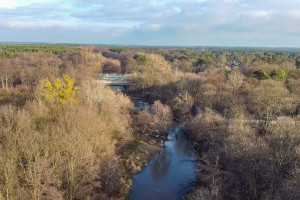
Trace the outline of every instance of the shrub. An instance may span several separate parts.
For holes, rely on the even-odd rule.
[[[11,104],[17,106],[24,106],[26,102],[26,101],[34,99],[33,98],[33,92],[29,87],[23,86],[18,86],[14,88],[8,88],[0,89],[0,105],[7,104]]]
[[[145,64],[146,60],[147,60],[146,55],[140,54],[138,54],[134,56],[134,58],[136,61],[138,65],[140,65]]]
[[[226,70],[225,69],[224,74],[226,77],[227,79],[228,77],[228,75],[232,73],[232,70]]]
[[[78,89],[72,85],[74,85],[74,80],[69,77],[70,76],[66,76],[65,75],[64,80],[63,84],[60,80],[56,80],[48,81],[50,80],[42,81],[42,82],[44,90],[44,94],[43,95],[48,102],[57,102],[61,104],[65,104],[71,102],[76,102],[76,99],[74,98],[75,92]]]
[[[153,110],[155,124],[157,129],[164,134],[166,134],[168,126],[170,126],[172,122],[172,113],[170,107],[166,105],[164,105],[159,101],[155,101],[152,107],[152,112]]]
[[[186,114],[190,112],[192,107],[194,103],[194,100],[192,96],[186,91],[182,91],[179,95],[175,97],[174,101],[173,110],[181,114]]]
[[[149,133],[155,132],[155,125],[153,117],[149,113],[145,111],[141,111],[137,109],[132,109],[131,108],[130,113],[132,119],[131,123],[131,127],[133,130],[134,135],[138,138],[139,137],[143,134],[147,133],[151,134]]]
[[[284,81],[286,78],[286,74],[284,70],[279,69],[275,69],[270,73],[270,77],[274,80],[280,81]]]
[[[271,79],[271,77],[263,70],[259,70],[254,72],[253,73],[257,79],[262,80]]]
[[[283,83],[271,80],[265,80],[261,81],[260,85],[256,88],[251,91],[249,95],[249,107],[259,118],[259,119],[264,121],[264,125],[267,126],[271,123],[270,122],[276,118],[276,115],[287,113],[293,113],[295,109],[295,103],[293,97],[290,93],[286,88]]]
[[[230,86],[233,88],[233,94],[236,95],[238,90],[241,86],[243,84],[244,78],[243,74],[242,74],[238,71],[237,70],[233,70],[230,74],[227,75],[227,77],[229,81]]]
[[[189,137],[193,138],[196,142],[200,143],[200,144],[199,148],[203,149],[207,149],[211,146],[220,144],[220,142],[224,140],[224,138],[227,134],[227,128],[226,121],[219,114],[214,111],[210,109],[206,108],[204,114],[198,114],[194,119],[187,123],[185,127],[185,131]]]
[[[136,65],[132,66],[133,76],[132,82],[131,86],[133,90],[137,88],[142,89],[144,89],[156,86],[162,86],[170,83],[174,81],[175,77],[175,75],[172,70],[171,67],[168,62],[165,61],[163,57],[159,55],[149,54],[145,63],[146,64],[140,65]]]
[[[106,59],[108,60],[104,62],[102,66],[102,73],[121,73],[121,62],[118,60],[110,59]]]

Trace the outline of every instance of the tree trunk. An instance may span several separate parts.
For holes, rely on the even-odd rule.
[[[4,87],[8,88],[8,76],[6,74],[5,79],[5,84],[6,86]]]

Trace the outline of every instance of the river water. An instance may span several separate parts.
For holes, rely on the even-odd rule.
[[[131,187],[130,200],[180,200],[187,192],[196,180],[196,165],[195,161],[196,159],[193,147],[191,143],[182,132],[183,125],[177,125],[169,130],[168,140],[165,142],[165,146],[141,172],[133,177],[133,183]]]

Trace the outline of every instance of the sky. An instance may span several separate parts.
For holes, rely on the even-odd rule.
[[[176,46],[244,46],[267,47],[300,47],[300,0],[0,0],[0,42],[34,42],[100,44],[141,45]]]

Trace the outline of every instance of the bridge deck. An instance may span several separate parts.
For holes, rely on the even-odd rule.
[[[101,82],[102,82],[111,86],[128,86],[130,84],[130,80],[132,76],[131,74],[96,74],[97,79]]]

